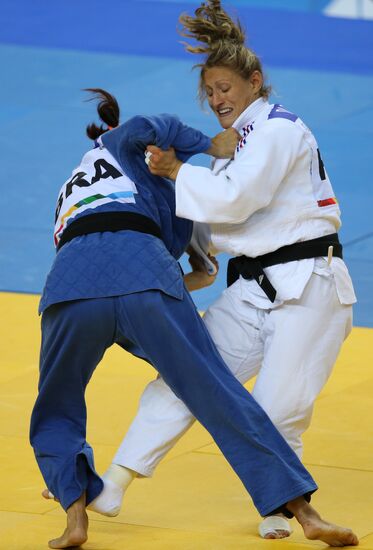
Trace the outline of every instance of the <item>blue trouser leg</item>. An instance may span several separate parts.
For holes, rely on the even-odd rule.
[[[88,381],[107,348],[112,344],[115,332],[115,320],[113,299],[85,300],[58,304],[47,309],[42,316],[42,341],[40,359],[39,393],[33,411],[31,420],[30,437],[39,467],[49,489],[60,501],[65,510],[85,491],[87,504],[101,492],[103,485],[101,480],[94,469],[92,448],[86,443],[86,410],[84,394]]]
[[[240,383],[236,380],[219,355],[190,297],[186,292],[182,302],[156,291],[142,293],[119,297],[116,301],[118,313],[118,329],[122,335],[143,350],[148,358],[179,398],[183,400],[193,414],[209,431],[250,494],[260,514],[267,515],[294,498],[314,491],[317,487],[312,478],[264,412]],[[124,343],[123,347],[135,351],[129,347]]]
[[[92,450],[86,443],[86,412],[84,394],[87,383],[106,349],[115,341],[133,353],[147,357],[175,392],[209,431],[251,495],[257,508],[262,515],[266,515],[290,500],[315,490],[316,486],[311,477],[274,427],[267,416],[230,372],[218,354],[200,317],[187,293],[181,302],[158,291],[148,291],[122,297],[69,302],[48,308],[43,315],[42,324],[43,331],[41,352],[39,394],[33,411],[31,425],[31,440],[39,466],[49,489],[60,499],[62,505],[66,510],[85,490],[88,503],[102,490],[102,482],[94,471]]]

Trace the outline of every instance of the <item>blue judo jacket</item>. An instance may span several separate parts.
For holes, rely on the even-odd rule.
[[[179,159],[186,162],[193,154],[204,152],[211,146],[211,139],[200,132],[181,123],[178,118],[167,114],[153,117],[136,116],[113,130],[102,135],[97,146],[107,149],[127,176],[136,184],[137,192],[133,203],[123,203],[114,200],[108,204],[96,206],[77,214],[73,219],[99,212],[125,211],[136,212],[152,219],[161,227],[162,240],[150,235],[127,230],[112,232],[95,233],[75,237],[58,251],[46,281],[39,307],[40,313],[53,304],[72,300],[116,296],[153,289],[157,289],[181,300],[183,291],[183,280],[177,261],[183,253],[189,242],[192,230],[192,222],[176,217],[174,183],[169,180],[151,175],[144,161],[145,148],[150,143],[165,149],[173,146]]]

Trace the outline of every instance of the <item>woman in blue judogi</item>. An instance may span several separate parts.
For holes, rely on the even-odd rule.
[[[211,434],[250,494],[259,512],[264,516],[278,509],[295,515],[311,538],[322,538],[322,530],[341,529],[323,522],[306,501],[317,485],[258,405],[230,372],[220,357],[185,287],[177,260],[185,250],[191,236],[192,222],[175,217],[174,184],[150,174],[144,162],[146,144],[153,143],[162,148],[174,147],[180,159],[185,161],[193,154],[208,151],[218,155],[215,142],[171,116],[149,117],[138,116],[119,126],[119,109],[114,98],[102,90],[94,90],[101,99],[98,110],[102,120],[114,129],[107,131],[92,125],[86,131],[95,141],[95,148],[85,154],[79,166],[62,188],[57,203],[55,230],[56,257],[48,276],[41,300],[42,326],[39,392],[31,418],[31,441],[39,466],[48,488],[58,499],[67,513],[67,527],[62,536],[49,542],[51,549],[83,544],[87,538],[88,521],[85,508],[102,490],[103,484],[94,467],[92,449],[86,441],[86,408],[84,394],[89,380],[108,347],[116,343],[133,354],[149,361]]]

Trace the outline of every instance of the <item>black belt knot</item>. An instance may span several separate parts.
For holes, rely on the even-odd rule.
[[[255,279],[272,303],[276,300],[276,290],[270,282],[264,271],[264,268],[279,264],[297,260],[328,256],[329,247],[333,245],[333,256],[343,258],[343,253],[342,246],[339,241],[337,233],[306,241],[300,242],[285,246],[277,250],[264,255],[253,258],[242,256],[230,259],[228,263],[227,276],[227,287],[232,284],[241,276],[246,279]]]

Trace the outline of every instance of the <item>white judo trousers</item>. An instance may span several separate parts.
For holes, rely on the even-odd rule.
[[[314,402],[330,375],[344,339],[348,336],[352,326],[352,305],[341,305],[333,272],[325,259],[321,258],[315,260],[315,268],[300,298],[286,301],[270,309],[261,309],[242,299],[241,280],[227,288],[205,313],[204,320],[221,356],[234,375],[243,383],[257,376],[252,394],[298,456],[302,456],[302,445],[301,436],[310,424]],[[175,395],[160,377],[147,386],[141,397],[138,412],[115,456],[113,462],[131,469],[144,476],[151,476],[156,466],[194,422],[194,418],[186,406]]]

